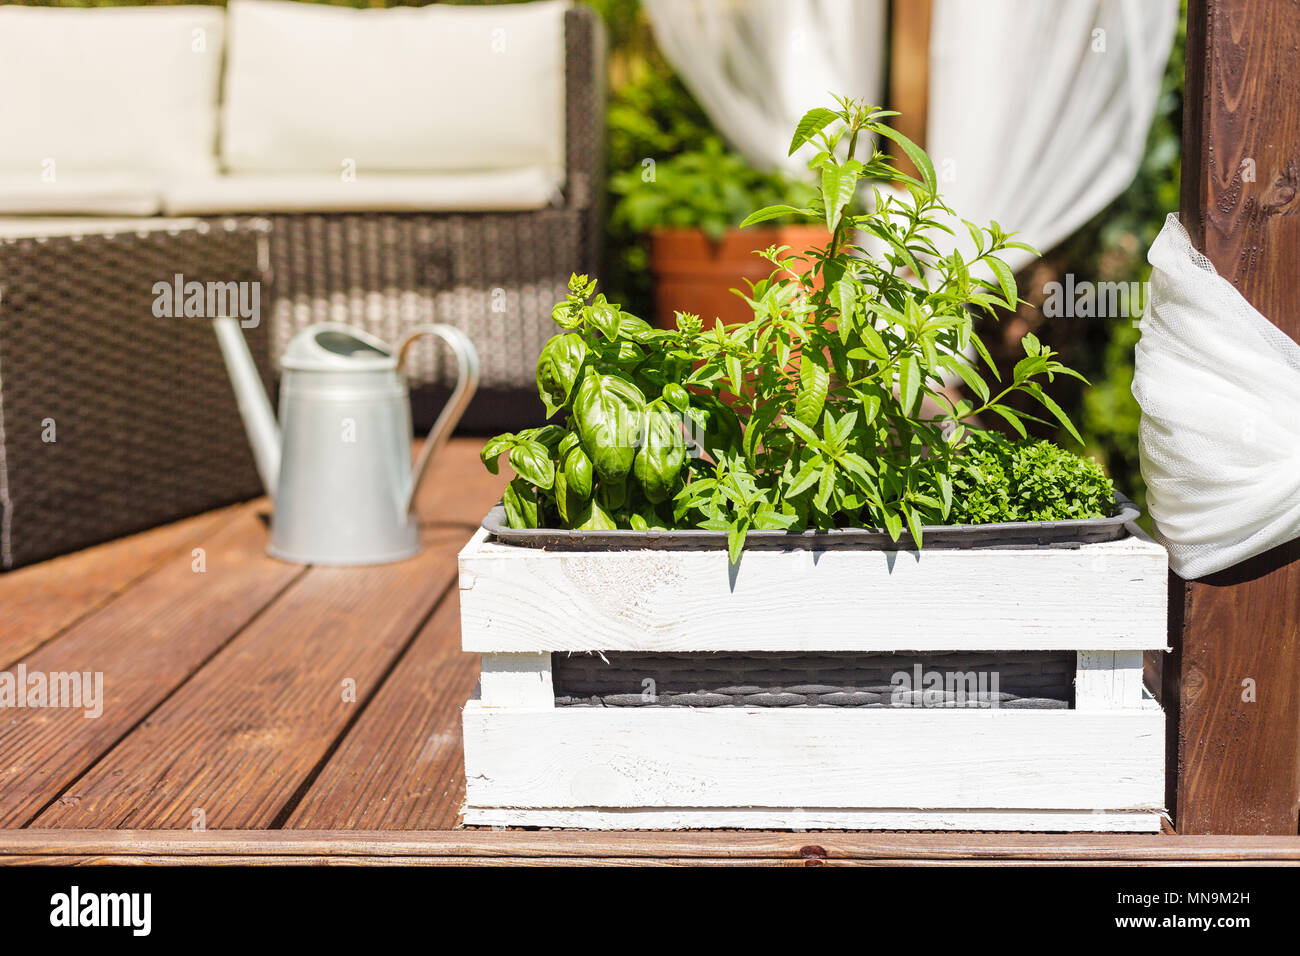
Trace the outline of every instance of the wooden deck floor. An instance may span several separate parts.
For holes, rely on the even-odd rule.
[[[0,576],[0,671],[103,673],[103,713],[90,719],[79,709],[14,708],[0,714],[0,862],[517,863],[782,862],[787,864],[969,862],[1300,862],[1300,839],[1013,835],[1009,834],[492,832],[457,827],[463,791],[460,709],[476,682],[478,657],[460,652],[455,555],[505,484],[479,466],[476,441],[456,440],[436,463],[419,505],[427,548],[417,557],[395,565],[356,569],[295,566],[265,556],[267,502],[239,505]]]

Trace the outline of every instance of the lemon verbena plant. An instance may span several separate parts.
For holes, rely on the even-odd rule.
[[[987,438],[974,422],[1001,419],[1024,438],[1026,415],[1005,403],[1012,393],[1026,393],[1077,439],[1074,426],[1043,388],[1057,375],[1077,375],[1031,334],[1023,338],[1025,355],[1004,382],[974,329],[975,318],[1019,303],[1014,275],[998,253],[1023,246],[998,226],[963,223],[974,245],[969,256],[937,241],[956,217],[937,194],[934,167],[925,152],[884,122],[891,113],[841,98],[836,109],[813,109],[800,120],[790,145],[791,154],[810,143],[819,193],[806,207],[770,206],[751,214],[742,226],[784,217],[824,222],[832,234],[827,246],[805,250],[774,246],[762,253],[772,266],[771,276],[741,293],[753,308],[753,320],[730,327],[679,312],[674,330],[658,330],[607,301],[586,276],[575,277],[552,315],[562,331],[545,346],[537,366],[537,386],[553,424],[492,438],[482,456],[492,471],[504,452],[516,474],[504,497],[511,526],[638,530],[693,527],[728,531],[732,562],[738,560],[748,530],[871,527],[923,544],[923,525],[948,523],[954,515],[954,476],[964,489],[973,474],[961,456]],[[921,174],[916,179],[898,170],[877,143],[896,141]],[[964,382],[973,398],[953,398],[944,383]],[[875,258],[859,242],[873,236],[887,251]],[[867,212],[854,211],[865,182],[871,183]],[[1080,517],[1078,502],[1064,502],[1062,517]]]

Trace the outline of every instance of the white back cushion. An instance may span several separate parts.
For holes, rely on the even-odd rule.
[[[63,171],[155,173],[164,175],[210,173],[215,167],[224,15],[219,8],[197,6],[83,9],[0,6],[0,171],[49,179]]]
[[[475,7],[435,5],[425,7],[360,10],[272,0],[230,0],[223,122],[222,164],[231,171],[358,171],[463,171],[540,166],[562,174],[564,162],[564,0]]]

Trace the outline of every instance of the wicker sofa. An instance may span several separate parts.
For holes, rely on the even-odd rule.
[[[484,373],[479,393],[461,425],[470,430],[504,429],[538,421],[544,415],[532,381],[537,354],[555,328],[549,316],[572,272],[596,273],[601,226],[604,46],[600,19],[586,6],[563,8],[563,150],[561,179],[542,201],[477,203],[441,202],[437,188],[422,191],[423,179],[393,175],[378,195],[356,190],[355,209],[346,200],[315,207],[292,187],[276,194],[274,175],[241,179],[216,202],[162,189],[162,201],[151,207],[147,169],[124,187],[96,190],[103,178],[92,168],[91,186],[78,193],[79,156],[75,151],[60,168],[62,196],[44,207],[45,184],[28,188],[23,176],[37,182],[36,158],[6,156],[0,144],[0,216],[157,214],[209,218],[213,224],[241,217],[271,220],[269,316],[273,360],[299,327],[328,319],[360,325],[391,341],[407,326],[433,320],[463,328],[480,350]],[[430,423],[449,389],[452,362],[428,344],[412,355],[416,424]],[[21,16],[58,16],[60,50],[46,49],[44,64],[77,48],[65,27],[74,18],[100,18],[96,25],[160,14],[161,10],[23,10]],[[215,8],[177,7],[201,17],[204,33],[207,44],[235,49],[244,41],[238,29],[223,36],[225,12]],[[6,14],[18,16],[16,8],[0,6],[0,61],[21,54],[22,31],[7,30]],[[409,10],[362,11],[312,7],[323,16],[420,15]],[[25,117],[41,133],[75,117],[59,117],[46,102],[44,115]],[[22,141],[24,116],[6,116],[0,104],[0,125],[17,132],[11,142]],[[419,124],[419,94],[410,96],[410,122]],[[211,181],[221,193],[228,170],[218,167]],[[231,66],[226,52],[224,96],[229,94]],[[87,38],[84,55],[94,55],[97,41]],[[221,132],[227,146],[231,137],[228,123]],[[385,194],[397,195],[399,201],[386,206]],[[366,182],[385,181],[383,170]],[[172,147],[160,142],[152,155]]]

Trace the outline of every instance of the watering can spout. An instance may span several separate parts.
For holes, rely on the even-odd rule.
[[[248,435],[258,473],[266,492],[274,499],[280,467],[280,430],[253,358],[238,324],[233,318],[214,318],[213,325],[237,401],[237,405]]]

